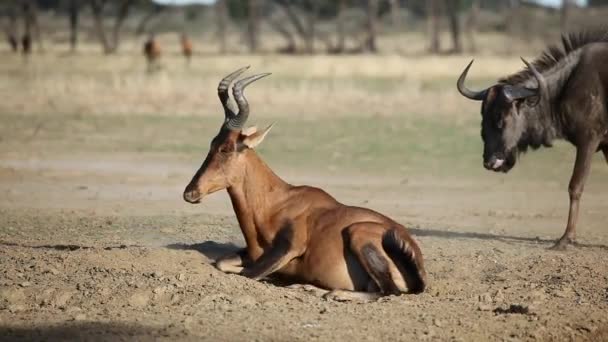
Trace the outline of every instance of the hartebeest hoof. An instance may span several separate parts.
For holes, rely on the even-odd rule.
[[[353,301],[362,302],[370,302],[378,300],[383,295],[378,292],[374,293],[349,291],[341,290],[333,290],[324,295],[323,298],[327,300],[332,300],[342,302],[349,302]]]
[[[315,296],[319,297],[323,297],[324,295],[328,294],[329,291],[312,285],[306,284],[293,284],[286,287],[293,290],[303,291],[307,292]]]

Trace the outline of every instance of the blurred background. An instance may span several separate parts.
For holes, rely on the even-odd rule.
[[[601,28],[608,14],[608,0],[548,0],[528,1],[506,0],[218,0],[157,0],[100,0],[80,1],[58,0],[1,1],[0,5],[4,42],[0,47],[0,89],[1,151],[5,166],[17,167],[26,161],[36,170],[68,161],[77,169],[98,168],[89,164],[101,160],[131,160],[136,157],[167,166],[163,168],[175,192],[171,198],[176,200],[223,119],[216,93],[218,81],[228,73],[245,65],[252,65],[250,73],[273,72],[272,76],[256,83],[246,90],[253,109],[250,124],[277,123],[272,135],[260,149],[265,159],[283,175],[351,175],[393,176],[407,184],[409,178],[436,181],[446,176],[467,182],[485,180],[492,183],[503,179],[482,169],[479,130],[479,104],[460,97],[454,86],[458,75],[472,58],[476,59],[468,81],[471,88],[487,86],[501,76],[520,70],[523,66],[518,56],[534,59],[548,44],[558,44],[561,33]],[[531,157],[542,162],[525,163],[513,173],[524,173],[531,179],[556,181],[565,190],[573,156],[568,146],[558,144],[558,148]]]

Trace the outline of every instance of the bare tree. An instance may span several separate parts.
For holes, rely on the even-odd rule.
[[[361,50],[372,52],[377,52],[377,46],[376,42],[377,32],[377,24],[378,4],[378,0],[367,0],[367,18],[366,25],[367,33]]]
[[[480,7],[480,0],[473,0],[471,4],[471,8],[467,16],[466,23],[465,25],[468,39],[470,43],[470,48],[471,52],[477,52],[477,47],[475,39],[475,35],[477,30],[477,25]]]
[[[18,17],[16,8],[14,6],[10,6],[7,10],[8,23],[5,29],[6,37],[7,41],[13,52],[18,52],[19,47],[18,22]]]
[[[108,39],[103,21],[103,16],[104,8],[107,2],[106,0],[91,0],[90,2],[94,21],[95,29],[105,54],[110,54],[114,53],[118,50],[120,39],[120,31],[124,22],[128,15],[130,8],[134,2],[133,0],[122,0],[119,4],[115,21],[112,30],[111,40]]]
[[[258,51],[258,47],[259,43],[258,41],[259,31],[259,4],[260,0],[248,0],[248,36],[247,34],[250,52],[254,53]]]
[[[318,9],[318,0],[306,0],[307,10],[307,25],[305,42],[306,48],[306,53],[310,54],[314,54],[314,47],[316,22]]]
[[[461,31],[459,17],[458,13],[461,5],[461,0],[444,0],[448,16],[450,29],[451,34],[453,43],[452,52],[455,53],[462,53],[461,35]]]
[[[37,42],[39,51],[43,51],[43,47],[40,28],[38,20],[38,9],[35,1],[31,0],[23,0],[22,5],[24,24],[25,28],[23,37],[22,38],[23,52],[27,54],[31,51],[31,45],[34,40]]]
[[[228,15],[227,0],[217,0],[215,6],[216,14],[217,32],[217,36],[219,44],[219,49],[221,54],[225,54],[227,50],[227,39],[226,35]]]
[[[150,11],[141,19],[136,27],[135,32],[137,36],[141,35],[147,31],[148,30],[148,26],[151,21],[165,11],[166,7],[162,5],[157,4],[153,4]]]
[[[391,24],[394,28],[398,27],[400,23],[399,16],[400,4],[399,0],[388,0],[389,5],[390,15]]]
[[[336,53],[340,53],[344,52],[345,48],[345,32],[344,13],[346,9],[346,0],[338,0],[336,18],[337,42],[334,51]]]
[[[434,54],[439,53],[440,47],[440,24],[439,5],[438,0],[427,0],[426,3],[427,27],[427,33],[429,37],[430,41],[429,48],[429,52]]]
[[[568,23],[570,15],[571,10],[574,5],[574,1],[572,0],[562,0],[561,11],[560,23],[561,29],[562,32],[566,32],[568,29]]]
[[[80,1],[76,0],[70,0],[68,7],[69,16],[70,38],[70,46],[72,53],[76,50],[78,39],[79,14],[80,8]]]

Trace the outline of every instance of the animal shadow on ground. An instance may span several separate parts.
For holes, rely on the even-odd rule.
[[[525,242],[539,244],[545,244],[549,246],[553,245],[556,240],[547,239],[516,236],[474,232],[462,232],[438,229],[414,228],[409,228],[408,230],[417,237],[435,237],[449,239],[469,239],[492,240],[508,243],[521,242]],[[573,244],[577,247],[588,248],[596,248],[608,250],[608,246],[606,245],[598,244],[578,243]]]
[[[162,327],[148,327],[135,324],[128,324],[113,322],[104,323],[100,322],[74,322],[72,323],[33,327],[0,325],[0,335],[3,341],[103,341],[130,340],[153,340],[162,336],[167,336],[179,334],[179,331],[170,332],[166,329]]]
[[[210,264],[212,264],[222,257],[236,252],[242,248],[232,243],[220,243],[213,241],[204,241],[206,242],[191,244],[183,244],[179,243],[166,245],[165,248],[176,250],[194,250],[204,255],[208,260]],[[282,277],[277,274],[272,274],[265,281],[276,286],[286,286],[298,283],[293,279]]]
[[[170,244],[164,247],[169,249],[178,250],[193,250],[198,252],[202,254],[212,263],[216,262],[220,258],[229,254],[235,253],[242,248],[232,243],[220,243],[212,241],[204,241],[206,242],[191,244],[184,244],[180,243]]]

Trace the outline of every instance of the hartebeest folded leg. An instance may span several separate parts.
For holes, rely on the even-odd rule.
[[[301,255],[302,252],[296,237],[295,231],[292,224],[288,224],[278,232],[275,237],[270,248],[266,249],[263,254],[240,272],[241,275],[257,280],[261,279],[282,268],[295,258]]]
[[[568,244],[575,243],[576,233],[576,227],[579,210],[579,204],[584,188],[585,183],[590,171],[591,163],[593,155],[598,149],[599,142],[594,142],[581,146],[577,146],[576,157],[573,173],[569,185],[569,192],[570,200],[568,220],[566,230],[564,234],[551,249],[561,250],[565,249]]]
[[[390,259],[385,253],[382,246],[382,237],[386,228],[376,223],[366,222],[364,223],[358,223],[351,226],[347,229],[350,250],[357,258],[382,294],[388,295],[391,294],[398,294],[402,292],[396,284],[390,269]],[[403,288],[404,286],[403,281],[401,281]]]
[[[243,270],[243,266],[247,257],[247,249],[243,248],[233,254],[226,255],[218,259],[213,265],[219,270],[226,273],[239,273]]]

